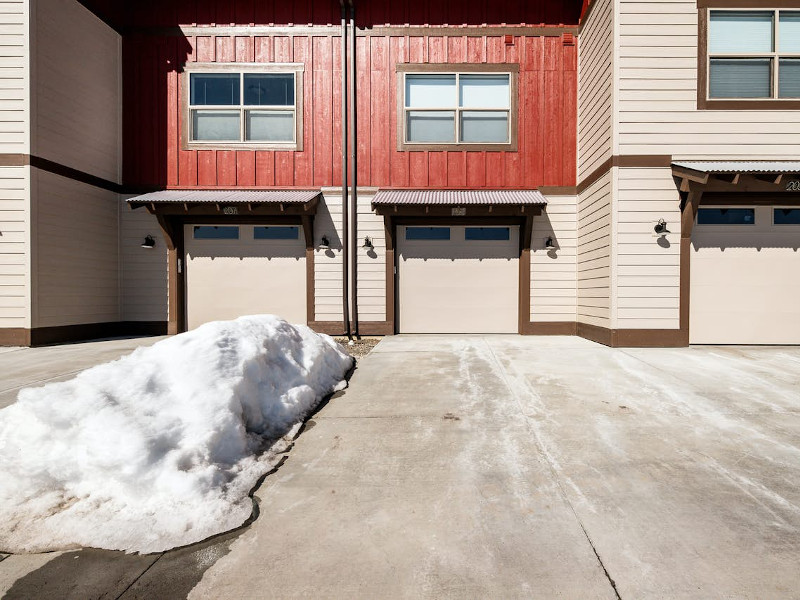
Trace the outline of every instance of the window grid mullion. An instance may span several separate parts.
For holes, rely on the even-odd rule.
[[[244,105],[244,74],[240,72],[239,76],[240,84],[240,101],[239,105],[240,119],[240,136],[239,141],[244,142],[245,140],[245,111],[243,107]]]
[[[780,48],[779,31],[779,10],[773,10],[773,52],[774,56],[772,60],[771,70],[772,82],[772,98],[777,99],[779,96],[779,65],[780,59],[778,53]]]
[[[460,111],[461,105],[460,74],[461,73],[456,73],[456,109],[454,113],[454,117],[455,137],[455,143],[461,143],[461,136],[460,129],[461,115]]]

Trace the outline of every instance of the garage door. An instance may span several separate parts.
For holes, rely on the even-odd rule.
[[[304,235],[298,226],[208,225],[185,225],[186,271],[186,310],[189,330],[209,321],[230,319],[249,314],[277,314],[292,323],[306,323],[306,271]]]
[[[800,344],[800,216],[800,210],[769,207],[739,208],[702,208],[698,209],[698,220],[692,235],[690,305],[690,342],[699,344]]]
[[[499,227],[398,227],[398,261],[397,278],[398,300],[398,328],[401,333],[516,333],[518,329],[519,243],[519,227]]]

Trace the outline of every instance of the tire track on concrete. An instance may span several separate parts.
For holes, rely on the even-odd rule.
[[[542,442],[539,430],[531,421],[530,417],[525,413],[525,409],[518,392],[518,385],[514,385],[508,371],[500,360],[487,340],[483,338],[489,353],[495,363],[497,371],[505,383],[516,402],[527,427],[534,437],[535,444],[546,461],[563,501],[569,508],[588,543],[616,598],[622,600],[615,581],[610,574],[583,522],[569,498],[564,487],[563,479],[560,473],[560,467]],[[538,398],[538,394],[530,386],[525,378],[516,369],[512,379],[527,389],[531,395]],[[577,489],[571,481],[570,486]]]

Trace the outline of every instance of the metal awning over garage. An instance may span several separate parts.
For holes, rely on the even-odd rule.
[[[786,180],[797,180],[800,176],[800,161],[742,161],[678,161],[672,163],[673,176],[681,182],[681,191],[685,192],[689,191],[689,182],[705,186],[705,192],[724,191],[773,192],[779,191],[783,188],[789,191],[800,191],[800,186],[796,183],[786,186]]]
[[[796,161],[685,161],[671,163],[674,167],[678,167],[706,173],[800,173],[800,162]]]
[[[537,215],[547,204],[546,198],[537,190],[405,190],[379,190],[373,198],[372,205],[378,214],[389,215],[397,214],[418,215],[485,216],[492,215]]]
[[[249,213],[256,214],[267,212],[286,212],[286,208],[291,208],[293,213],[314,213],[322,192],[318,190],[165,190],[153,192],[130,198],[126,201],[133,208],[145,206],[152,212],[175,214],[179,213],[198,212],[189,210],[198,206],[205,215],[215,212],[245,214]],[[234,212],[231,207],[237,208]]]

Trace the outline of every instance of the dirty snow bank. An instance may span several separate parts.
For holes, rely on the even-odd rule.
[[[21,390],[17,403],[0,411],[0,550],[15,552],[43,551],[78,546],[153,552],[191,543],[241,525],[252,513],[250,489],[275,461],[274,453],[263,452],[341,383],[353,360],[329,337],[269,315],[209,323],[193,331],[157,342],[118,360],[86,370],[70,381]]]

